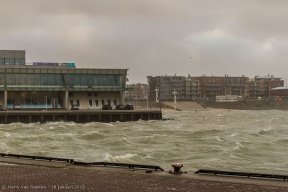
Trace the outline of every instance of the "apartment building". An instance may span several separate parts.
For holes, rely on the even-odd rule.
[[[185,88],[186,86],[185,81],[185,77],[183,76],[176,76],[176,74],[173,76],[166,76],[168,75],[162,76],[155,76],[157,77],[147,76],[147,77],[149,89],[149,99],[152,100],[156,100],[156,92],[158,92],[158,100],[164,101],[167,100],[173,100],[174,98],[173,91],[177,91],[176,97],[180,100],[186,98],[186,94]]]
[[[156,93],[155,89],[158,89],[158,99],[163,101],[168,100],[173,100],[174,96],[173,97],[172,91],[177,91],[177,100],[209,99],[214,101],[217,95],[235,95],[242,96],[246,98],[269,97],[270,93],[270,89],[283,86],[284,82],[281,78],[277,77],[277,78],[272,75],[264,76],[256,76],[252,79],[243,75],[241,76],[231,76],[227,75],[221,76],[208,76],[204,75],[191,77],[193,76],[188,75],[188,77],[180,76],[166,76],[158,76],[154,77],[150,76],[147,77],[149,89],[149,98],[155,101]]]
[[[189,74],[187,78],[185,78],[185,90],[184,88],[185,99],[192,100],[199,99],[201,95],[200,96],[201,90],[201,86],[200,79],[197,77],[191,77]]]
[[[199,77],[198,77],[200,84],[200,90],[199,94],[200,98],[204,98],[206,99],[208,98],[212,100],[217,96],[215,95],[223,95],[225,91],[224,84],[224,78],[219,76],[209,76],[203,75]]]
[[[263,97],[265,92],[264,91],[264,81],[260,80],[251,79],[249,82],[249,92],[248,97],[251,98]]]
[[[199,77],[198,76],[200,87],[199,91],[200,95],[200,98],[207,98],[215,101],[216,95],[237,95],[246,97],[248,93],[247,92],[247,91],[249,87],[248,81],[249,83],[249,78],[244,76],[238,77],[231,77],[227,75],[223,76],[209,76],[203,75]]]
[[[245,77],[244,75],[236,77],[231,77],[227,75],[225,75],[224,78],[224,94],[232,95],[236,95],[246,97],[249,95],[249,77]]]
[[[262,89],[262,96],[266,97],[270,97],[270,90],[277,87],[283,87],[284,85],[284,80],[280,77],[276,77],[273,75],[269,75],[269,74],[266,76],[258,76],[260,75],[255,76],[255,77],[254,81],[263,82],[261,83]]]

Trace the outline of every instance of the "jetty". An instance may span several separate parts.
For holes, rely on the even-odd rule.
[[[148,166],[132,165],[117,163],[106,163],[97,164],[93,163],[83,164],[76,163],[73,161],[60,158],[42,158],[30,156],[10,155],[1,154],[0,159],[0,185],[1,191],[69,191],[136,191],[140,192],[145,191],[195,191],[208,192],[212,191],[219,192],[227,191],[250,192],[258,191],[273,192],[283,192],[288,190],[287,181],[282,179],[267,178],[261,179],[253,178],[249,178],[245,176],[219,176],[220,172],[209,174],[203,174],[191,172],[186,172],[174,174],[164,170],[157,166]]]
[[[85,123],[94,122],[105,122],[103,123],[112,122],[118,122],[116,121],[123,122],[131,121],[148,120],[162,120],[162,110],[47,110],[49,111],[43,110],[39,111],[33,110],[12,110],[10,111],[0,111],[0,124],[7,124],[20,122],[21,123],[34,123],[41,122],[39,123],[64,121],[65,122]]]

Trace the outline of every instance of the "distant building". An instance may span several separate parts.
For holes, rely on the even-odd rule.
[[[128,100],[137,100],[137,99],[141,100],[146,99],[146,98],[148,95],[148,85],[146,84],[140,83],[136,83],[138,84],[132,84],[133,88],[134,89],[130,91],[126,91],[125,94],[125,99]]]
[[[232,95],[241,96],[245,98],[269,97],[270,89],[283,86],[285,82],[279,77],[274,77],[273,75],[263,76],[256,76],[252,79],[243,75],[230,77],[229,75],[221,76],[208,76],[204,75],[200,76],[193,76],[188,75],[188,77],[182,76],[166,76],[147,76],[148,85],[149,89],[149,98],[155,101],[156,97],[156,87],[158,90],[158,99],[162,101],[169,100],[173,100],[174,98],[172,91],[177,91],[177,100],[183,100],[206,99],[215,100],[217,95]]]
[[[185,77],[183,76],[179,76],[173,75],[175,76],[170,76],[164,75],[166,76],[155,76],[157,77],[147,76],[147,77],[149,89],[149,99],[152,100],[156,100],[156,87],[158,90],[158,100],[164,101],[167,100],[173,100],[174,98],[174,94],[173,96],[172,91],[177,91],[177,96],[176,94],[177,99],[181,100],[186,98],[186,94],[185,87],[186,86],[185,81]]]
[[[199,77],[191,77],[189,74],[187,78],[185,78],[184,96],[184,98],[187,100],[192,100],[199,99],[201,96],[201,85]]]
[[[249,79],[249,78],[244,76],[236,77],[231,77],[227,75],[223,76],[209,76],[203,75],[199,77],[198,76],[201,87],[201,91],[200,98],[208,98],[212,100],[215,100],[216,96],[219,95],[230,95],[247,96],[248,83]]]
[[[249,84],[249,97],[252,98],[262,97],[267,98],[271,96],[270,93],[271,93],[270,90],[277,87],[283,87],[284,85],[284,81],[283,79],[279,77],[275,77],[272,75],[267,74],[269,75],[265,76],[261,76],[257,75],[254,79],[250,79]]]
[[[280,87],[272,88],[270,91],[270,98],[274,98],[283,97],[286,99],[288,99],[288,86],[282,86],[284,87]]]

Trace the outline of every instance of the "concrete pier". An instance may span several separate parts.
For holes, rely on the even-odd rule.
[[[0,111],[0,124],[6,124],[19,122],[22,123],[34,123],[38,122],[43,123],[47,122],[68,121],[77,123],[100,122],[115,122],[117,121],[122,122],[144,120],[162,120],[162,111],[158,110],[148,110],[144,111],[130,110],[106,110],[108,111],[100,110],[61,110],[37,111],[21,110],[17,111],[16,109],[12,111]]]
[[[55,162],[39,160],[29,160],[13,158],[0,157],[0,191],[100,191],[98,192],[111,191],[123,192],[132,191],[142,192],[153,191],[176,191],[227,192],[233,191],[238,192],[253,192],[257,191],[266,192],[286,192],[288,189],[287,181],[272,180],[264,179],[253,179],[237,177],[226,177],[216,176],[198,175],[193,173],[179,174],[170,174],[165,171],[155,171],[149,172],[139,169],[117,168],[98,166],[78,166],[63,162]]]

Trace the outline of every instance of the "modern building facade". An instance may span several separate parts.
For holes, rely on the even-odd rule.
[[[26,62],[25,57],[25,51],[23,50],[0,50],[0,65],[25,65]]]
[[[118,104],[123,103],[124,97],[124,92],[131,89],[126,89],[126,78],[128,69],[103,69],[77,68],[69,63],[62,63],[32,62],[32,65],[25,65],[22,61],[26,62],[25,55],[25,51],[0,51],[0,60],[5,62],[0,65],[0,103],[4,109],[11,109],[16,105],[20,105],[21,108],[37,109],[38,108],[56,108],[70,109],[73,104],[77,104],[80,109],[101,109],[104,104],[110,104],[114,107]],[[17,64],[16,59],[21,59],[21,64]],[[14,58],[12,53],[10,52],[14,52]]]

